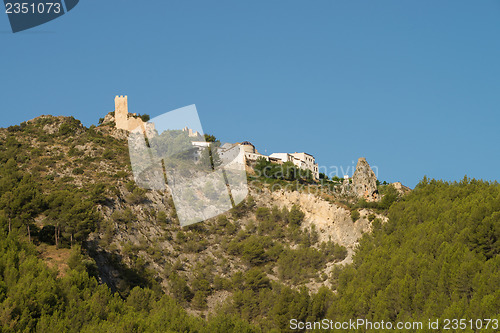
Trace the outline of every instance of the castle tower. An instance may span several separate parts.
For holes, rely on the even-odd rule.
[[[128,109],[127,96],[116,96],[115,99],[115,116],[116,128],[120,129],[129,130],[128,119]]]
[[[127,96],[115,96],[115,124],[116,128],[128,131],[140,131],[144,133],[149,133],[150,136],[155,135],[155,128],[154,123],[144,122],[143,123],[142,119],[137,117],[135,113],[129,115],[128,111],[128,107]]]

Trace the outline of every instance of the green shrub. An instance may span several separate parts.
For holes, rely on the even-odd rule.
[[[130,208],[126,208],[125,210],[117,210],[112,213],[111,217],[115,222],[120,223],[127,224],[131,222],[136,219],[136,216],[135,216]]]
[[[177,299],[180,303],[184,303],[188,302],[193,298],[193,294],[187,283],[185,279],[175,272],[173,272],[169,277],[170,290],[175,299]]]
[[[64,122],[60,125],[59,130],[59,134],[63,136],[64,136],[75,133],[81,125],[81,122],[72,117],[71,117],[64,119]]]
[[[136,189],[136,185],[134,181],[129,181],[125,186],[125,188],[128,190],[126,191],[132,192]]]
[[[335,243],[331,241],[327,242],[322,242],[320,246],[320,250],[325,256],[328,260],[342,261],[343,260],[347,257],[347,250],[345,247]]]
[[[159,211],[157,215],[157,220],[158,222],[163,224],[167,223],[168,219],[167,221],[167,215],[165,211]]]
[[[140,204],[146,201],[147,197],[146,199],[145,193],[146,195],[146,190],[137,187],[137,188],[134,189],[132,193],[129,194],[126,198],[127,201],[132,204]]]
[[[353,209],[352,211],[351,209],[351,218],[353,222],[355,222],[360,218],[360,214],[358,210],[357,209]]]
[[[79,167],[78,167],[74,169],[73,170],[73,174],[78,175],[80,175],[84,173],[84,172],[83,168]]]
[[[305,214],[301,211],[297,205],[293,205],[292,208],[288,214],[287,218],[289,223],[293,226],[300,226],[305,216]]]
[[[261,269],[254,267],[247,271],[244,277],[244,282],[245,288],[251,289],[255,292],[259,291],[260,289],[269,288],[271,287],[269,278],[267,276]]]
[[[255,214],[257,220],[260,221],[264,221],[264,220],[269,218],[270,216],[270,212],[269,208],[265,207],[258,207]]]
[[[255,236],[251,236],[243,243],[242,253],[242,257],[245,261],[251,265],[259,265],[267,261],[267,258],[264,247],[261,241],[261,239]]]
[[[243,201],[231,209],[231,214],[233,217],[234,218],[238,218],[238,219],[244,216],[246,212],[247,208],[245,201]]]
[[[286,280],[290,280],[296,284],[304,281],[309,278],[313,277],[323,266],[325,263],[325,255],[316,249],[308,247],[306,248],[302,247],[297,249],[287,249],[282,252],[278,260],[278,270],[280,278]]]
[[[176,240],[178,243],[182,243],[186,241],[187,238],[185,233],[181,230],[177,232],[176,236]]]
[[[80,153],[79,149],[74,148],[76,147],[71,147],[68,152],[67,155],[70,157],[76,156]]]
[[[400,196],[399,192],[395,189],[393,185],[382,186],[382,198],[380,202],[379,203],[379,207],[383,209],[389,209],[393,203],[399,200]]]
[[[65,176],[61,178],[61,181],[64,182],[71,182],[75,179],[73,177],[69,176]]]
[[[119,171],[113,176],[116,178],[123,179],[127,177],[128,175],[129,174],[125,171]]]
[[[208,244],[207,240],[202,239],[202,240],[189,239],[189,240],[185,242],[183,247],[186,252],[193,253],[198,253],[206,249]]]
[[[115,155],[112,150],[108,149],[107,149],[103,152],[102,156],[104,159],[111,160],[113,159]]]

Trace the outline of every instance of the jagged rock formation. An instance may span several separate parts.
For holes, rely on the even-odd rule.
[[[375,174],[368,163],[364,157],[358,159],[357,166],[352,178],[352,190],[358,198],[362,198],[368,201],[375,201],[379,200],[379,196],[377,188],[377,179]]]

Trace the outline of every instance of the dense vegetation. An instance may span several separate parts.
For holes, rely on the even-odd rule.
[[[426,322],[430,318],[463,318],[470,319],[499,318],[500,294],[500,186],[496,183],[465,179],[457,183],[448,183],[424,178],[411,194],[407,195],[404,200],[391,206],[388,223],[375,229],[373,233],[364,237],[354,259],[354,264],[346,267],[334,277],[339,292],[335,299],[335,305],[328,311],[328,317],[341,319],[356,318],[366,318],[372,320],[390,320],[394,321],[419,320]]]
[[[206,321],[189,315],[169,296],[156,294],[152,290],[136,287],[127,298],[123,299],[116,294],[112,294],[106,285],[99,285],[94,278],[89,276],[83,265],[80,253],[76,248],[70,261],[70,270],[63,278],[58,278],[56,271],[50,269],[36,257],[37,252],[32,244],[17,241],[12,233],[8,238],[2,229],[0,236],[3,240],[0,244],[0,327],[1,332],[35,331],[40,332],[138,332],[149,331],[153,332],[182,331],[213,332],[247,332],[256,331],[249,324],[233,316],[221,314]]]

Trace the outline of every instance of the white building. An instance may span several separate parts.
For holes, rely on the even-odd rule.
[[[299,168],[311,171],[314,179],[318,180],[319,178],[318,164],[315,162],[315,158],[311,155],[305,152],[297,153],[274,153],[268,156],[260,154],[255,148],[253,144],[247,141],[242,141],[244,142],[232,144],[226,143],[217,149],[219,154],[224,163],[228,163],[241,153],[243,153],[246,161],[254,162],[261,158],[273,162],[283,164],[281,163],[291,162]]]
[[[282,161],[282,163],[289,162],[293,162],[293,158],[294,159],[292,155],[287,153],[273,153],[268,157],[275,158],[276,158]]]
[[[315,161],[314,157],[309,154],[304,152],[300,153],[295,152],[290,154],[288,153],[274,153],[269,156],[272,158],[276,158],[280,159],[284,163],[291,162],[299,168],[311,171],[314,179],[319,179],[319,174],[318,165]]]
[[[225,143],[217,149],[217,151],[224,165],[231,163],[233,161],[243,152],[240,146],[236,144]]]
[[[291,154],[294,158],[294,164],[301,168],[310,170],[312,172],[313,176],[315,179],[319,179],[319,174],[318,165],[315,161],[315,158],[310,154],[304,152],[300,153],[294,152],[296,153]]]
[[[248,161],[252,161],[252,162],[256,161],[260,158],[264,158],[265,160],[269,160],[269,157],[261,154],[256,150],[254,145],[248,141],[244,141],[240,143],[230,144],[226,143],[220,147],[219,151],[219,155],[223,160],[231,157],[235,155],[235,151],[236,149],[239,153],[240,149],[244,154],[245,160]]]
[[[193,150],[193,157],[196,162],[200,160],[202,153],[205,150],[203,149],[209,148],[211,143],[210,142],[200,141],[192,141],[191,143],[194,148],[197,148]]]
[[[191,142],[193,146],[200,148],[205,148],[210,147],[211,142],[199,141],[193,141]]]

